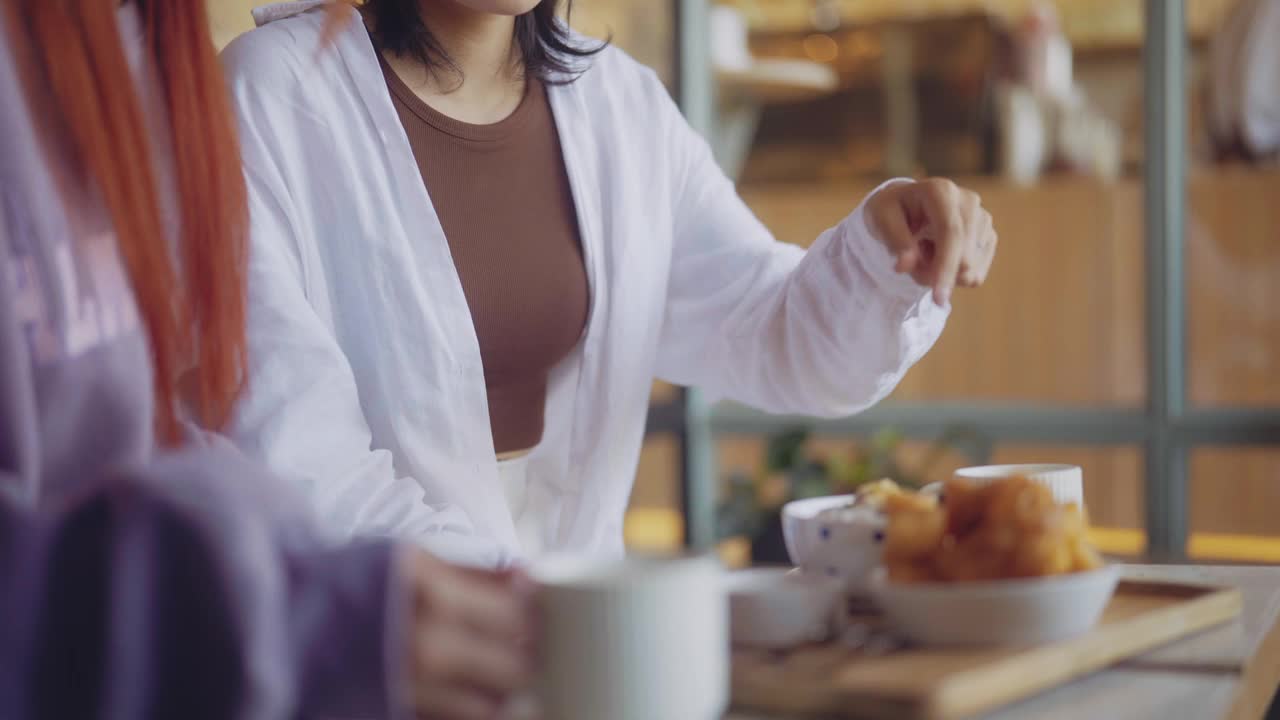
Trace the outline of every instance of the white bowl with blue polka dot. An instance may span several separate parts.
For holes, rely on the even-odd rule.
[[[863,592],[867,590],[873,571],[881,564],[886,520],[880,512],[870,507],[853,505],[854,495],[813,497],[785,504],[782,513],[784,538],[791,560],[807,574],[828,576],[843,580],[850,591]]]

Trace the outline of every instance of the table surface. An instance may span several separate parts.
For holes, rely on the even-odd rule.
[[[1280,681],[1280,567],[1126,565],[1123,569],[1125,577],[1239,587],[1243,597],[1244,609],[1239,619],[1190,637],[1121,664],[982,716],[980,720],[1077,720],[1081,718],[1140,720],[1255,720],[1263,717]],[[786,720],[747,714],[731,714],[724,720]]]

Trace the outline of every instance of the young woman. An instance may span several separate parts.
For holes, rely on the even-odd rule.
[[[558,0],[366,0],[359,14],[319,2],[283,2],[256,13],[260,28],[238,39],[223,53],[241,126],[251,205],[249,353],[253,382],[232,426],[237,442],[302,488],[330,527],[343,534],[384,533],[407,537],[464,561],[497,564],[547,551],[619,552],[622,520],[640,450],[651,382],[655,376],[773,411],[831,416],[856,412],[883,397],[939,336],[953,287],[981,284],[995,252],[996,234],[976,195],[943,180],[888,182],[807,251],[775,241],[748,210],[652,73],[619,52],[574,35],[557,21]]]
[[[184,416],[216,428],[227,419],[243,377],[243,252],[246,221],[245,193],[225,90],[208,36],[203,1],[7,0],[0,6],[0,639],[0,718],[386,716],[415,711],[432,718],[484,718],[524,683],[525,600],[511,577],[452,568],[420,552],[379,541],[339,546],[323,544],[266,475],[217,438],[184,432]]]

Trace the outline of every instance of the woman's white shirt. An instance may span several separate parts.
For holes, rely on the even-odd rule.
[[[249,386],[231,432],[238,445],[302,488],[324,524],[338,537],[373,533],[404,537],[457,562],[500,566],[524,555],[498,475],[478,344],[450,251],[383,79],[375,52],[361,22],[348,22],[328,47],[320,47],[326,18],[316,2],[287,2],[255,12],[262,26],[234,41],[222,55],[239,118],[253,234],[249,264]],[[527,462],[527,503],[544,513],[542,549],[600,553],[622,552],[622,523],[642,443],[651,382],[655,376],[775,412],[836,416],[855,413],[882,399],[940,335],[946,316],[910,278],[893,273],[893,260],[856,210],[806,250],[776,241],[749,211],[652,72],[612,47],[593,58],[577,81],[548,88],[577,212],[592,298],[583,343],[552,371],[543,439]],[[493,212],[502,212],[504,198],[493,197]]]

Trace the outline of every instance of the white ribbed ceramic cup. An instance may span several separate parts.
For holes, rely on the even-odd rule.
[[[971,467],[957,470],[954,476],[979,484],[986,484],[998,479],[1021,476],[1046,486],[1050,489],[1056,501],[1062,504],[1076,503],[1081,509],[1085,509],[1082,469],[1078,466],[1063,464],[1012,464]]]
[[[721,717],[728,703],[729,656],[728,611],[723,569],[711,555],[666,559],[638,557],[610,560],[556,557],[536,561],[530,572],[538,586],[542,615],[541,664],[538,688],[542,717],[552,720],[715,720]]]

